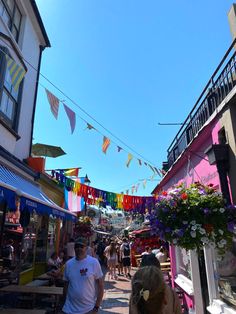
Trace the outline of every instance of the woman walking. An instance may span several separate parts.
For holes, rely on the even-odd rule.
[[[105,255],[107,259],[107,263],[111,277],[111,279],[117,279],[116,273],[117,255],[117,251],[116,247],[115,242],[112,241],[109,246],[105,249],[104,254]]]

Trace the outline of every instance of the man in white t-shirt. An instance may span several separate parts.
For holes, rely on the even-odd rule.
[[[65,266],[64,277],[64,281],[65,281],[63,294],[66,299],[65,303],[63,307],[63,312],[67,314],[84,314],[89,313],[94,314],[98,312],[102,301],[104,289],[103,276],[100,264],[96,258],[87,255],[87,239],[79,237],[75,242],[74,248],[76,256],[67,261]]]

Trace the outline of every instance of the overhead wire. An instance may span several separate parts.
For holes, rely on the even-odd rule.
[[[96,119],[84,109],[79,105],[69,96],[61,89],[56,85],[40,71],[39,74],[42,77],[51,85],[78,108],[91,119],[97,124],[101,127],[114,138],[116,139],[126,147],[141,158],[143,160],[149,163],[150,165],[155,166],[155,164],[147,159],[147,158],[140,154],[138,152],[128,145],[122,140],[112,132],[109,130]],[[23,57],[22,58],[31,68],[37,72],[38,70],[27,60]],[[12,47],[6,43],[3,43],[10,49],[12,49]],[[7,53],[0,48],[0,52],[1,51],[5,54]],[[98,132],[103,135],[101,131],[100,133],[99,130],[96,129]],[[38,84],[41,84],[42,87],[42,85],[39,81]],[[79,117],[82,119],[86,122],[83,118]],[[64,102],[62,101],[61,101],[62,103]]]

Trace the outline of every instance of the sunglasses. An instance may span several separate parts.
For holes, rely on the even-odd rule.
[[[82,248],[87,247],[85,245],[81,244],[75,244],[74,248]]]

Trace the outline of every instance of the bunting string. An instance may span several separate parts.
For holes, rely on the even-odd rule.
[[[79,197],[83,197],[87,205],[94,205],[106,207],[108,205],[113,208],[122,209],[126,211],[138,210],[140,213],[144,213],[147,209],[151,210],[155,204],[155,197],[151,196],[146,197],[144,196],[132,196],[127,194],[115,193],[98,189],[81,183],[77,181],[67,177],[61,172],[54,171],[52,174],[52,177],[55,178],[58,183],[64,186],[67,191],[71,191]],[[134,185],[132,188],[137,189]]]
[[[113,137],[123,144],[133,152],[144,160],[147,160],[143,156],[138,153],[105,127],[94,118],[80,106],[71,98],[67,95],[51,81],[44,75],[40,71],[39,75],[47,81],[51,85],[56,89],[65,97],[77,107],[85,114],[108,133]],[[58,116],[59,106],[60,101],[59,98],[53,94],[39,82],[37,83],[45,88],[52,113],[57,120]],[[75,112],[64,103],[64,100],[60,100],[64,104],[64,108],[70,123],[71,129],[71,133],[73,133],[75,128],[76,120],[75,116]],[[157,174],[161,177],[163,174],[157,167],[153,167],[151,162],[143,162],[145,166],[149,166],[152,171]],[[15,86],[19,85],[20,81],[24,77],[25,73],[24,69],[19,66],[19,70],[20,72],[19,77],[17,74],[18,80],[15,84]],[[87,121],[80,117],[86,124],[89,130],[93,129],[101,133],[96,129],[95,129],[93,125],[87,122]],[[128,168],[133,157],[133,155],[128,151],[128,160],[126,164]],[[23,59],[30,67],[36,71],[39,71],[29,62],[23,58]],[[117,145],[118,152],[124,149]],[[142,163],[140,158],[137,157],[140,167]],[[6,52],[0,49],[5,55],[9,58],[6,53]],[[109,143],[108,147],[112,141],[108,137]],[[12,49],[12,47],[6,44],[6,46]],[[10,60],[8,59],[9,63],[12,59]],[[8,66],[10,67],[10,62]],[[13,76],[12,81],[13,83]],[[16,67],[16,65],[13,66]],[[22,70],[20,70],[23,69],[23,73]]]

